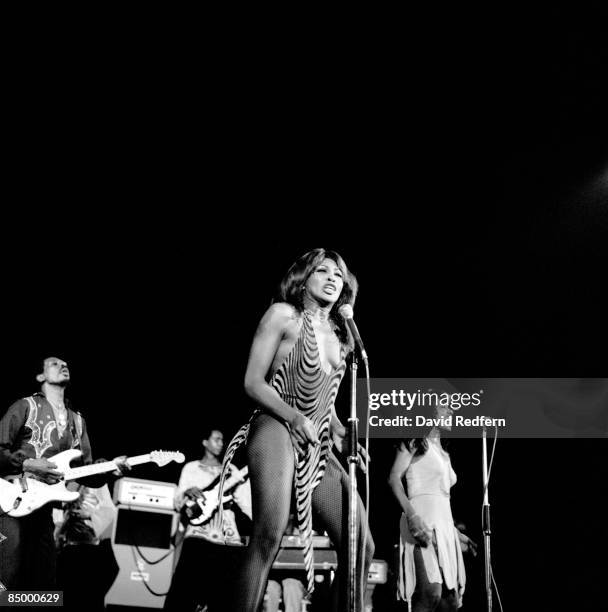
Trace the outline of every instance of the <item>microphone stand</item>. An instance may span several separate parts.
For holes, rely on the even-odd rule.
[[[350,368],[351,381],[350,394],[350,416],[348,420],[348,436],[349,452],[348,457],[350,485],[349,490],[348,535],[348,591],[347,608],[348,612],[359,612],[360,604],[357,594],[357,584],[358,580],[357,571],[357,528],[358,524],[357,513],[357,476],[356,472],[358,461],[358,420],[356,414],[356,398],[357,370],[358,366],[355,351],[353,350]]]
[[[484,566],[487,607],[488,612],[492,612],[491,552],[490,539],[491,533],[490,520],[489,487],[487,457],[487,430],[484,425],[482,433],[482,467],[484,494],[483,500],[482,521],[482,528],[484,540],[484,548],[485,566]]]

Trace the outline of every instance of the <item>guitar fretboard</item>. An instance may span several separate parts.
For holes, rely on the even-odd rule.
[[[92,475],[101,474],[107,472],[116,470],[118,467],[114,461],[103,462],[69,469],[65,473],[64,477],[66,481],[82,478]],[[127,463],[131,466],[137,465],[151,461],[151,454],[147,454],[127,458]]]
[[[234,475],[227,479],[224,485],[224,494],[226,493],[237,484],[238,484],[246,478],[248,474],[248,466],[245,466],[239,473],[239,471]]]

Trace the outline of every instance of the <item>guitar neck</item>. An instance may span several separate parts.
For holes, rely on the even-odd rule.
[[[118,467],[114,461],[109,461],[73,468],[66,470],[64,477],[66,481],[78,479],[93,475],[100,474],[116,470]],[[152,461],[150,454],[146,454],[128,458],[127,461],[130,466],[134,466]]]
[[[248,474],[248,470],[247,466],[239,473],[227,479],[224,485],[224,493],[228,492],[232,488],[236,485],[240,483]]]

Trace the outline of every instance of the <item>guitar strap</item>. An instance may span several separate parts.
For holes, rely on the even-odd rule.
[[[203,488],[201,489],[203,492],[208,491],[214,488],[219,482],[221,477],[221,472],[214,480]]]
[[[204,492],[212,489],[217,486],[217,485],[220,481],[221,477],[221,472],[214,480],[203,488],[201,490]],[[248,479],[248,475],[244,477],[244,480]]]
[[[82,417],[79,413],[74,411],[70,409],[69,413],[72,418],[72,424],[71,431],[73,440],[72,444],[72,448],[81,448],[81,441],[83,433],[83,421]]]

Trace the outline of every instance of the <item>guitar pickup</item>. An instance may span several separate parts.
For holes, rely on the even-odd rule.
[[[26,493],[28,491],[27,478],[24,476],[23,476],[19,478],[19,480],[21,487],[22,493]]]

